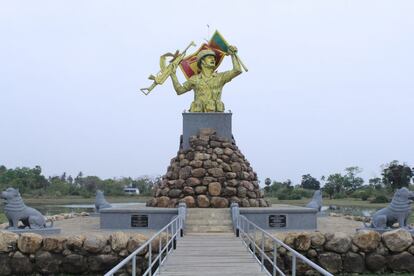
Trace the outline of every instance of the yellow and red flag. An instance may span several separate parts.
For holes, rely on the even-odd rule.
[[[204,43],[197,51],[190,55],[184,58],[182,62],[180,63],[180,67],[186,79],[189,79],[190,77],[199,73],[199,69],[197,65],[197,56],[200,51],[209,49],[214,51],[216,55],[216,69],[220,65],[224,57],[227,53],[228,48],[228,44],[220,34],[217,30],[213,35],[208,44]]]

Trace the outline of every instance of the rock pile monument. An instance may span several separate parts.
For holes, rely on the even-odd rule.
[[[214,129],[208,128],[206,129],[200,129],[198,136],[191,136],[189,142],[190,148],[186,150],[181,147],[176,157],[173,158],[169,167],[161,182],[154,190],[154,198],[148,202],[148,206],[157,207],[176,207],[179,202],[185,202],[187,207],[216,208],[226,208],[230,206],[230,203],[235,202],[244,207],[267,207],[271,205],[263,199],[263,192],[258,185],[257,175],[253,170],[249,163],[234,142],[224,137],[217,136]]]

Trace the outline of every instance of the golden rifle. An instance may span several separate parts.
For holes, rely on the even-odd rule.
[[[181,54],[177,51],[174,54],[168,53],[165,54],[160,57],[160,66],[161,70],[154,76],[155,75],[151,75],[147,78],[154,81],[153,82],[150,87],[146,88],[141,88],[140,90],[146,95],[148,95],[156,86],[164,83],[165,81],[173,71],[181,63],[184,58],[186,54],[186,51],[192,46],[196,46],[196,44],[192,41],[185,49]],[[167,67],[166,65],[166,57],[169,57],[167,56],[172,56],[173,58],[168,65]]]

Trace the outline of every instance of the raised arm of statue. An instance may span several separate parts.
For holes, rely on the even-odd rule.
[[[178,79],[176,75],[176,68],[174,68],[174,69],[170,75],[173,85],[174,88],[178,96],[189,91],[192,89],[192,84],[188,81],[186,81],[182,86]]]
[[[230,81],[235,77],[241,74],[242,73],[242,69],[239,61],[236,55],[237,51],[237,48],[234,46],[229,46],[229,53],[232,59],[233,69],[225,72],[223,74],[223,81],[226,83]]]

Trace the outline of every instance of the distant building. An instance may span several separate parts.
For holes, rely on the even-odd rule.
[[[124,189],[123,190],[125,194],[132,195],[139,195],[140,193],[140,192],[138,188],[128,187],[124,187]]]

